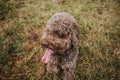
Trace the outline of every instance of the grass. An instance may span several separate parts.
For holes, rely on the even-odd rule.
[[[4,0],[0,1],[0,80],[58,80],[57,77],[52,74],[46,72],[45,67],[47,65],[43,65],[40,61],[41,58],[44,53],[44,49],[40,46],[42,31],[47,21],[54,13],[64,11],[69,13],[75,17],[78,23],[80,31],[81,31],[81,40],[80,53],[78,57],[77,66],[75,73],[75,80],[119,80],[120,76],[120,21],[120,1],[118,0],[63,0],[20,0],[22,1],[14,0]]]

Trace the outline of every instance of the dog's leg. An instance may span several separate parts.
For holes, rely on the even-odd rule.
[[[74,74],[75,68],[66,68],[66,71],[65,69],[61,75],[61,80],[73,80],[74,78]]]

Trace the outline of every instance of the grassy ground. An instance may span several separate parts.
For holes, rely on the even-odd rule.
[[[51,74],[46,72],[45,67],[40,61],[41,58],[44,53],[44,49],[42,48],[40,44],[41,40],[41,35],[47,21],[53,14],[57,12],[64,11],[69,13],[75,17],[79,25],[79,28],[81,32],[81,41],[80,52],[79,57],[77,63],[77,67],[75,73],[75,80],[119,80],[120,78],[120,1],[118,0],[19,0],[1,0],[0,3],[0,80],[58,80],[55,76]]]

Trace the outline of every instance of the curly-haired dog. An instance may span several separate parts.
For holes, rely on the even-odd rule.
[[[54,14],[47,23],[45,30],[44,34],[43,32],[42,41],[42,45],[46,47],[47,48],[45,54],[42,58],[42,62],[45,63],[47,63],[47,70],[56,74],[62,79],[60,80],[73,80],[74,76],[74,72],[76,67],[76,62],[79,52],[80,33],[78,27],[76,20],[75,21],[74,17],[67,13],[63,12],[59,12],[59,13]]]

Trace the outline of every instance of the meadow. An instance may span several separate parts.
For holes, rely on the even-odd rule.
[[[0,0],[0,80],[59,80],[57,77],[52,74],[47,72],[45,68],[46,65],[42,64],[41,62],[41,58],[43,55],[45,50],[41,45],[41,36],[45,27],[46,23],[53,14],[57,12],[67,12],[74,16],[79,26],[80,32],[80,46],[79,51],[80,51],[77,62],[77,66],[75,72],[75,80],[120,80],[120,0]]]

